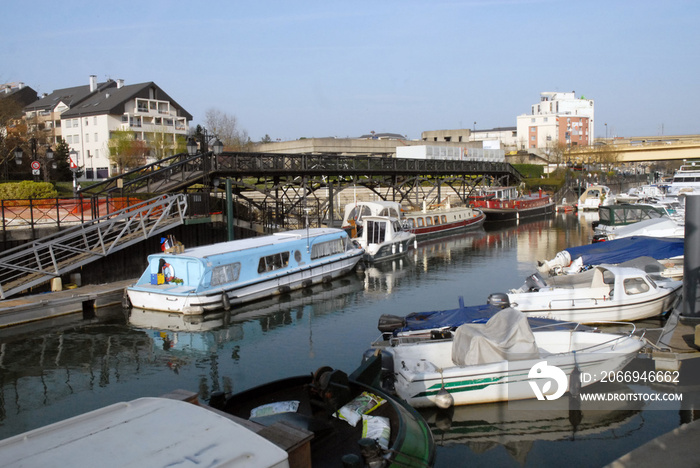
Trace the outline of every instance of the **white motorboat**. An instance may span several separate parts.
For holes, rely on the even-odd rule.
[[[645,338],[633,335],[634,327],[630,333],[624,335],[572,328],[567,330],[558,329],[532,331],[524,314],[513,308],[507,308],[495,314],[486,324],[463,324],[446,339],[422,340],[395,338],[392,345],[381,350],[386,373],[392,378],[395,392],[414,407],[463,405],[537,398],[551,400],[557,399],[567,391],[584,387],[598,381],[604,376],[622,369],[646,343]]]
[[[361,236],[355,239],[365,251],[363,258],[368,261],[373,262],[397,257],[405,254],[409,249],[414,247],[416,235],[408,231],[404,230],[398,218],[387,216],[366,216],[363,221],[363,227]]]
[[[520,288],[510,290],[507,294],[507,302],[528,316],[583,323],[592,323],[604,321],[634,321],[659,315],[671,309],[682,287],[682,281],[665,278],[660,275],[654,275],[654,279],[642,268],[607,265],[599,265],[591,269],[580,273],[553,277],[545,279],[538,273],[529,276]],[[496,299],[500,305],[505,299],[496,294],[490,297],[489,301]]]
[[[648,219],[631,224],[619,227],[616,229],[605,232],[602,231],[593,237],[593,242],[609,241],[610,240],[636,236],[670,238],[685,238],[685,226],[666,216],[660,218]]]
[[[667,188],[666,192],[669,197],[679,197],[690,194],[695,194],[700,193],[700,165],[696,164],[696,162],[690,162],[692,163],[682,165],[674,175],[671,184]]]
[[[598,210],[599,206],[606,206],[615,203],[615,198],[610,188],[603,185],[591,185],[582,193],[578,200],[577,206],[578,210],[585,211],[589,210],[596,211]]]
[[[663,207],[658,207],[648,204],[623,204],[618,203],[606,206],[598,207],[599,221],[591,223],[594,227],[594,232],[593,243],[602,240],[607,240],[610,235],[622,227],[632,225],[645,220],[662,218],[668,219],[667,213]]]
[[[664,277],[675,276],[675,273],[671,275],[665,274],[664,270],[671,269],[675,270],[678,266],[682,267],[684,254],[684,239],[636,236],[632,236],[609,241],[582,245],[565,249],[559,252],[551,260],[541,260],[537,262],[537,270],[543,274],[554,276],[579,273],[601,264],[625,264],[642,259],[649,262],[656,270],[660,270],[659,274]],[[644,271],[650,271],[648,267],[644,265]],[[656,266],[650,260],[657,260]]]

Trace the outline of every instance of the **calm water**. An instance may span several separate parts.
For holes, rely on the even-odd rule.
[[[310,372],[326,364],[350,372],[359,364],[363,352],[378,335],[377,318],[384,313],[402,315],[417,311],[455,308],[461,295],[467,304],[483,304],[489,294],[517,287],[534,271],[536,260],[553,257],[561,249],[590,242],[592,220],[569,214],[529,223],[492,228],[445,239],[424,242],[404,260],[379,265],[341,279],[328,286],[246,306],[237,315],[212,315],[203,320],[185,321],[180,317],[134,310],[129,315],[120,310],[104,311],[96,321],[45,325],[33,330],[5,330],[0,338],[0,439],[118,401],[163,394],[177,388],[198,391],[205,399],[212,390],[240,391],[267,381]],[[693,417],[687,404],[674,403],[659,411],[643,405],[624,405],[611,411],[589,410],[572,413],[561,399],[562,408],[546,412],[533,412],[502,404],[458,408],[446,413],[424,411],[439,444],[437,466],[522,466],[600,466]]]

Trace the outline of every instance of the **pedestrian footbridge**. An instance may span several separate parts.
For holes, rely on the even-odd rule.
[[[183,194],[159,196],[98,218],[6,251],[0,254],[0,299],[5,299],[29,288],[42,284],[110,254],[168,230],[184,223],[187,204],[187,197]]]

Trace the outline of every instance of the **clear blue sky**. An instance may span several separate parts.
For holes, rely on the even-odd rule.
[[[88,83],[89,77],[123,79],[129,84],[154,81],[194,116],[193,124],[202,123],[206,110],[213,107],[236,117],[240,126],[257,142],[265,135],[286,140],[302,137],[354,137],[373,131],[400,133],[414,140],[425,130],[472,128],[482,129],[516,125],[516,116],[528,113],[543,91],[573,91],[595,101],[596,136],[605,136],[605,122],[610,136],[700,134],[700,1],[571,1],[567,0],[361,1],[122,1],[105,3],[43,0],[28,3],[5,2],[1,14],[0,83],[22,81],[41,93]]]

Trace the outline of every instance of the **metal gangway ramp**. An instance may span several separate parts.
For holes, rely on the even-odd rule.
[[[5,299],[29,288],[46,282],[119,250],[142,241],[184,223],[187,201],[184,194],[157,197],[128,207],[82,224],[42,238],[6,251],[0,254],[0,299]]]

